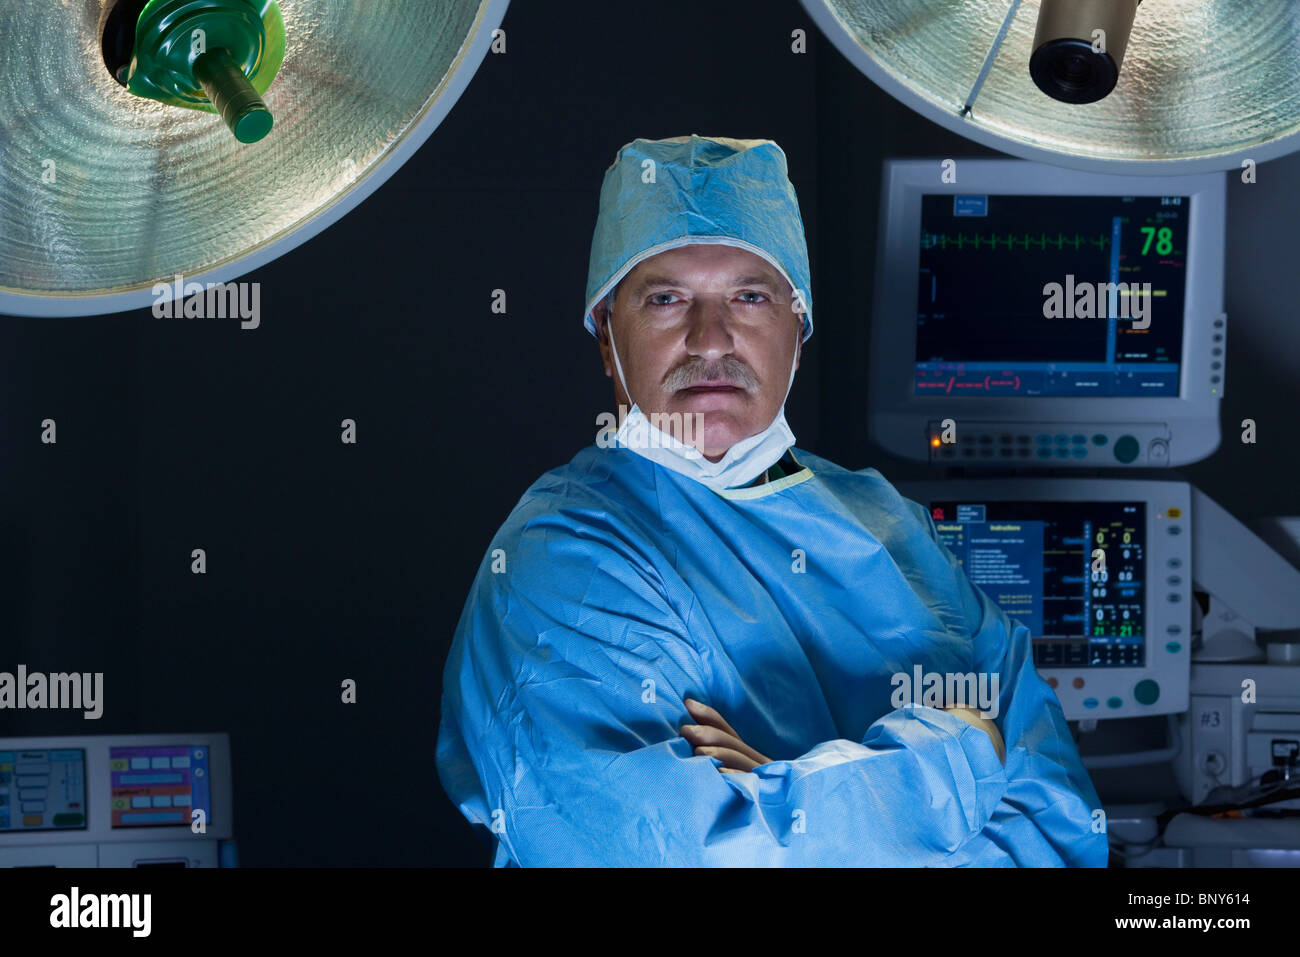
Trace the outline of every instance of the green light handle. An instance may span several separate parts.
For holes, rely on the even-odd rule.
[[[272,115],[252,85],[225,49],[217,48],[205,52],[193,63],[194,78],[200,83],[213,107],[218,111],[238,140],[246,144],[257,142],[269,133],[273,124]]]

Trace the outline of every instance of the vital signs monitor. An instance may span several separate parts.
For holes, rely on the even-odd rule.
[[[1212,453],[1219,443],[1219,401],[1224,393],[1224,286],[1225,184],[1224,174],[1175,177],[1117,176],[1068,170],[1017,160],[886,161],[885,163],[870,368],[872,438],[898,456],[941,464],[1073,467],[1161,467],[1197,461]]]
[[[962,566],[969,579],[1009,616],[1029,628],[1036,670],[1054,689],[1068,719],[1131,717],[1184,712],[1188,706],[1192,592],[1191,489],[1185,482],[1045,478],[899,483],[900,493],[927,507],[939,538]]]
[[[179,735],[96,735],[0,738],[0,867],[176,867],[233,866],[235,852],[232,836],[230,746],[227,734],[187,734]]]

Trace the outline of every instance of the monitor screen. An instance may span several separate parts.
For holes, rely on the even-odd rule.
[[[202,809],[211,823],[209,756],[207,747],[180,745],[153,745],[130,747],[112,747],[109,752],[111,824],[112,828],[189,825],[193,808]]]
[[[0,750],[0,833],[27,831],[82,829],[87,828],[85,751],[80,749],[39,749],[35,750]]]
[[[1140,667],[1145,665],[1144,611],[1146,598],[1146,504],[1140,501],[1059,502],[1049,501],[931,502],[931,515],[941,540],[959,561],[970,580],[1008,615],[1029,628],[1036,668],[1073,668]]]
[[[1010,397],[1179,397],[1190,202],[1189,196],[1077,196],[950,194],[922,195],[913,390],[915,395]]]

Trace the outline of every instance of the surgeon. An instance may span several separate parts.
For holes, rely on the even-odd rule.
[[[532,484],[489,545],[461,616],[445,672],[437,759],[441,783],[465,816],[494,840],[496,865],[651,865],[1106,866],[1108,854],[1100,806],[1054,694],[1033,668],[1029,634],[968,581],[921,506],[905,499],[874,469],[852,472],[795,446],[783,409],[813,320],[809,265],[802,221],[782,150],[772,141],[693,136],[629,142],[605,174],[591,254],[584,315],[622,413],[569,461]]]

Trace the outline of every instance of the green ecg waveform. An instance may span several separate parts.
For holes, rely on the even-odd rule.
[[[1111,239],[1109,235],[1100,234],[1094,238],[1076,234],[1070,236],[1060,233],[1053,236],[1041,232],[1036,236],[1027,233],[1002,235],[998,234],[961,234],[951,235],[921,232],[921,249],[944,249],[954,248],[958,250],[986,248],[996,252],[1001,246],[1012,252],[1018,247],[1027,250],[1034,247],[1043,250],[1050,246],[1059,250],[1068,246],[1077,251],[1083,245],[1091,245],[1101,249],[1108,248]]]

